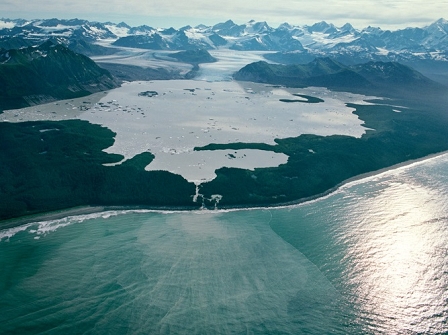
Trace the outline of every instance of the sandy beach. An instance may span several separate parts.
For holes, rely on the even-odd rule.
[[[0,221],[0,231],[6,231],[10,229],[28,225],[34,223],[57,220],[69,217],[80,216],[99,213],[106,213],[112,211],[133,211],[138,210],[171,213],[183,211],[198,211],[213,212],[232,211],[247,210],[265,208],[282,208],[293,207],[307,203],[328,196],[342,188],[351,184],[364,181],[370,178],[375,178],[385,173],[395,170],[408,167],[448,154],[448,151],[445,151],[417,159],[406,161],[392,166],[352,177],[344,181],[332,188],[322,193],[310,197],[299,199],[289,202],[258,206],[218,206],[214,209],[201,209],[190,207],[142,206],[84,206],[64,209],[62,210],[20,217],[13,219]]]
[[[288,162],[288,156],[274,151],[250,149],[238,150],[193,150],[210,144],[257,143],[276,145],[275,139],[295,138],[303,134],[312,134],[320,136],[342,135],[359,139],[369,130],[354,111],[353,105],[372,105],[371,101],[390,107],[395,113],[406,111],[405,107],[387,105],[387,101],[377,97],[360,95],[347,92],[334,92],[322,87],[291,88],[246,82],[229,81],[233,72],[250,61],[260,59],[260,53],[239,53],[237,57],[233,53],[218,51],[213,54],[219,61],[201,66],[197,80],[167,80],[126,82],[119,88],[106,92],[97,93],[86,97],[61,101],[15,110],[4,111],[0,116],[0,122],[83,120],[106,127],[115,133],[113,145],[105,149],[105,153],[123,155],[123,161],[105,165],[118,165],[140,154],[150,152],[155,158],[144,169],[148,171],[169,171],[196,185],[214,180],[216,170],[225,167],[253,170],[257,168],[277,167]],[[87,206],[0,222],[0,230],[36,221],[57,219],[69,216],[102,212],[111,208]],[[348,183],[416,162],[408,161],[387,168],[352,177],[323,193],[285,203],[273,203],[274,207],[296,205],[328,194]],[[153,59],[145,52],[128,51],[113,57],[108,56],[97,60],[117,63],[133,61],[134,58],[146,63],[137,63],[141,66],[152,66]],[[191,208],[144,207],[156,210],[191,210]],[[306,103],[307,99],[297,99],[301,96],[310,96],[318,103]],[[239,207],[234,205],[225,207],[218,208],[233,209]],[[309,153],[315,153],[314,149],[308,148]],[[428,156],[418,160],[425,160],[433,156]],[[301,103],[287,103],[294,100]],[[134,209],[128,207],[118,209]]]

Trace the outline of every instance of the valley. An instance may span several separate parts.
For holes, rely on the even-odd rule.
[[[342,64],[338,58],[314,57],[317,47],[299,46],[300,38],[294,38],[295,54],[308,55],[294,65],[278,64],[279,47],[265,47],[251,43],[250,36],[276,34],[281,30],[292,32],[292,27],[274,30],[254,22],[238,29],[228,23],[214,27],[204,40],[206,27],[159,31],[159,44],[149,44],[153,49],[136,47],[138,39],[128,39],[126,47],[115,43],[130,34],[133,28],[122,25],[97,25],[94,31],[102,36],[82,35],[84,50],[90,45],[91,57],[113,84],[80,95],[54,96],[46,100],[25,102],[0,106],[1,150],[0,220],[81,206],[126,206],[136,208],[203,209],[269,206],[278,206],[316,197],[332,189],[349,178],[443,151],[448,149],[446,89],[441,82],[435,82],[407,66],[386,59],[353,65]],[[77,30],[69,27],[87,26],[88,21],[33,23],[20,29],[43,29],[60,43],[57,48],[73,55],[79,55],[69,49]],[[320,46],[330,52],[330,44],[322,41],[343,28],[330,32],[320,31],[327,26],[308,27],[308,36],[321,36]],[[146,44],[157,35],[150,27],[139,27],[132,36],[146,36]],[[226,37],[234,34],[232,46],[218,38],[219,33]],[[333,37],[339,43],[353,43],[353,38]],[[8,51],[3,51],[3,68],[9,65]],[[433,62],[445,64],[439,51]],[[171,43],[161,44],[164,36],[171,36]],[[213,47],[197,42],[214,41]],[[177,33],[184,45],[174,38]]]

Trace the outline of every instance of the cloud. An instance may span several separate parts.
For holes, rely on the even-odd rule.
[[[105,0],[89,1],[85,0],[71,1],[61,0],[57,2],[46,0],[36,0],[31,2],[23,0],[14,1],[4,0],[0,5],[0,11],[9,15],[22,12],[21,8],[27,8],[27,13],[36,17],[47,17],[52,15],[59,17],[72,17],[76,16],[88,18],[97,17],[99,21],[106,17],[123,18],[137,17],[141,20],[155,18],[165,18],[166,26],[172,22],[184,20],[184,24],[196,24],[205,19],[216,23],[228,19],[232,19],[237,22],[246,22],[251,19],[267,21],[271,25],[287,22],[298,25],[309,24],[323,20],[337,24],[343,24],[349,22],[360,28],[370,25],[381,26],[398,26],[423,25],[436,20],[448,12],[448,0],[433,1],[418,0],[396,1],[376,0],[319,0],[284,0],[280,2],[269,0],[229,0],[225,2],[218,2],[199,0],[180,1],[166,0],[153,0],[149,2],[143,2],[139,0]]]

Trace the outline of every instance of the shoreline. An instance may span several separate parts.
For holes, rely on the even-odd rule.
[[[159,212],[165,211],[170,212],[188,212],[206,210],[212,212],[223,210],[241,210],[264,209],[286,208],[299,205],[325,197],[333,193],[342,187],[356,181],[359,181],[370,177],[377,176],[383,173],[435,158],[443,155],[448,154],[448,150],[432,154],[419,158],[398,163],[388,167],[354,176],[345,180],[324,192],[308,197],[282,203],[259,205],[245,206],[225,206],[212,209],[204,209],[192,206],[175,207],[163,206],[92,206],[88,205],[35,214],[0,221],[0,231],[6,230],[33,223],[38,223],[44,221],[57,220],[74,216],[85,215],[117,210],[121,211],[144,210]]]
[[[339,189],[351,183],[372,177],[378,176],[389,171],[395,170],[428,160],[448,154],[448,150],[447,150],[431,154],[423,157],[405,161],[400,163],[395,164],[390,166],[351,177],[345,180],[331,188],[326,191],[316,195],[294,201],[284,203],[281,205],[269,207],[270,208],[277,208],[288,207],[301,204],[322,198],[329,195],[333,193]]]

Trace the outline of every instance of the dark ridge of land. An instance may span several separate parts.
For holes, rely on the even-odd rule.
[[[170,56],[178,60],[178,61],[191,64],[194,67],[185,75],[185,79],[192,79],[196,77],[198,73],[199,69],[199,64],[204,63],[212,63],[218,60],[212,56],[207,50],[201,49],[196,49],[192,50],[187,50],[178,52],[170,55]]]
[[[180,79],[184,79],[184,75],[181,75],[179,71],[171,71],[164,68],[146,68],[138,66],[101,62],[96,63],[102,68],[108,71],[116,78],[121,82],[128,81],[140,81],[163,80]]]
[[[101,68],[88,57],[74,52],[62,45],[48,41],[36,47],[31,46],[26,48],[5,50],[0,53],[0,111],[8,109],[20,108],[57,100],[81,97],[93,93],[107,90],[118,87],[118,83],[107,70]]]
[[[90,43],[84,40],[80,39],[74,39],[76,40],[71,40],[67,47],[74,52],[85,55],[87,57],[103,55],[111,55],[117,53],[120,49],[114,48],[101,46],[93,43]]]
[[[374,100],[372,105],[349,104],[368,129],[361,138],[340,135],[324,136],[305,134],[292,138],[276,139],[276,144],[249,143],[211,144],[194,150],[243,149],[260,149],[286,154],[289,158],[287,163],[274,168],[258,168],[253,171],[233,168],[223,168],[216,171],[217,178],[200,186],[199,193],[203,195],[197,203],[193,202],[196,187],[179,176],[163,171],[145,171],[144,167],[151,162],[154,156],[150,152],[143,153],[117,166],[104,166],[103,164],[120,162],[123,156],[108,154],[102,151],[113,144],[115,134],[106,128],[80,120],[62,121],[46,121],[15,123],[0,122],[0,221],[0,227],[10,226],[11,222],[5,220],[81,206],[164,209],[199,209],[203,203],[206,208],[216,208],[212,195],[219,194],[223,196],[219,203],[219,208],[231,208],[273,206],[295,203],[325,194],[347,180],[361,175],[448,150],[448,94],[421,95],[415,91],[410,91],[398,99]]]
[[[406,65],[420,72],[430,79],[448,87],[448,62],[431,59],[406,59],[404,58],[399,60],[401,64]],[[314,60],[317,56],[306,51],[299,52],[295,51],[291,52],[287,51],[282,51],[280,52],[264,54],[263,57],[269,61],[286,65],[306,64]],[[357,55],[341,53],[333,53],[330,57],[334,60],[347,66],[365,63],[372,61],[390,62],[391,58],[387,55],[377,55],[366,53]]]
[[[194,150],[253,149],[266,150],[289,155],[288,162],[278,167],[258,169],[252,171],[233,168],[222,168],[216,171],[217,178],[207,183],[201,185],[200,193],[209,199],[213,193],[223,195],[219,205],[228,208],[238,205],[250,207],[264,205],[296,203],[298,199],[308,199],[324,193],[351,178],[398,164],[448,150],[448,116],[445,97],[440,97],[440,101],[415,104],[409,104],[408,100],[390,101],[390,105],[370,105],[348,104],[363,121],[366,128],[370,129],[360,138],[339,135],[325,136],[306,134],[294,138],[276,139],[276,145],[268,145],[264,143],[245,143],[211,144]],[[401,113],[395,112],[396,106],[406,106]],[[211,206],[211,202],[205,201],[206,205]]]
[[[312,86],[325,87],[333,90],[344,91],[369,95],[383,96],[393,98],[400,98],[415,90],[419,96],[436,94],[440,95],[446,93],[447,87],[426,77],[419,72],[408,66],[395,62],[372,62],[348,66],[327,57],[325,58],[317,58],[306,64],[269,64],[263,61],[256,62],[246,65],[233,75],[234,79],[244,81],[250,81],[275,85],[282,85],[290,87],[307,87]]]
[[[128,205],[137,206],[142,205],[158,207],[200,207],[191,201],[195,191],[195,185],[178,176],[165,171],[156,171],[150,172],[143,170],[155,157],[148,152],[140,154],[116,166],[104,166],[103,164],[119,162],[124,158],[120,155],[108,154],[102,151],[113,144],[115,133],[106,128],[79,120],[67,121],[43,121],[16,123],[0,122],[0,209],[0,220],[82,206],[119,206]]]
[[[215,62],[218,60],[212,56],[211,55],[207,50],[203,49],[195,49],[193,50],[189,50],[181,51],[176,53],[170,54],[170,57],[174,58],[181,62],[193,64],[210,63]]]

